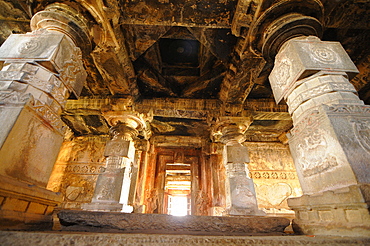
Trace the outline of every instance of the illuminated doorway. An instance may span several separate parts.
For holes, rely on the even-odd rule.
[[[165,195],[167,199],[165,199],[167,210],[167,214],[178,216],[183,216],[191,214],[191,175],[190,164],[177,163],[173,164],[166,164],[165,191]]]

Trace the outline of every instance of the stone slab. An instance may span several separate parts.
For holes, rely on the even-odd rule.
[[[146,234],[123,234],[111,233],[61,232],[32,232],[0,231],[0,239],[1,245],[8,246],[16,246],[31,245],[35,246],[54,245],[77,245],[81,246],[88,245],[97,245],[102,246],[109,245],[128,245],[132,246],[159,245],[173,246],[184,245],[208,245],[212,246],[219,245],[267,245],[271,246],[276,245],[317,245],[324,246],[329,245],[344,246],[364,246],[370,244],[370,238],[337,237],[323,236],[218,236],[180,235]]]
[[[255,216],[230,216],[226,217],[206,216],[174,216],[162,214],[134,214],[111,212],[95,212],[72,210],[63,210],[58,213],[59,220],[62,226],[62,230],[69,231],[111,232],[132,233],[170,234],[215,235],[281,235],[286,227],[290,224],[290,219],[279,217]]]

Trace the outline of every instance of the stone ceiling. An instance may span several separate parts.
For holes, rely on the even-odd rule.
[[[277,105],[273,102],[272,92],[267,78],[273,65],[272,59],[264,59],[258,47],[265,34],[262,19],[266,22],[290,12],[302,13],[319,19],[323,26],[322,40],[340,41],[361,72],[351,81],[358,91],[361,99],[370,105],[370,85],[369,81],[370,51],[368,47],[370,36],[370,3],[366,0],[280,0],[220,0],[210,1],[188,0],[78,0],[65,2],[78,9],[81,15],[88,20],[93,45],[92,50],[84,52],[84,62],[89,75],[81,94],[82,102],[70,100],[63,117],[66,124],[72,128],[77,135],[92,134],[106,134],[109,127],[102,116],[102,109],[122,103],[126,106],[142,112],[155,112],[151,126],[155,135],[179,135],[204,137],[209,136],[211,121],[221,117],[239,117],[246,112],[253,114],[254,120],[246,134],[247,141],[280,141],[282,135],[291,128],[291,121],[285,104]],[[12,33],[23,33],[30,31],[29,24],[32,15],[55,1],[0,0],[0,45]],[[95,108],[88,103],[94,100],[100,101]]]

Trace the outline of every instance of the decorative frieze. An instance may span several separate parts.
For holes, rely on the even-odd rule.
[[[256,171],[250,171],[249,174],[250,178],[257,179],[264,179],[289,180],[297,180],[297,176],[295,172],[284,171],[268,170],[260,170]]]
[[[82,175],[97,175],[103,172],[105,168],[99,163],[94,165],[94,163],[84,164],[80,164],[68,163],[68,164],[65,168],[65,173],[68,173]]]
[[[33,96],[28,93],[26,94],[19,92],[15,91],[4,90],[0,91],[0,105],[24,105],[27,101],[31,99],[32,97]]]

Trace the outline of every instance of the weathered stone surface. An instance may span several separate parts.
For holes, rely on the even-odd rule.
[[[276,217],[242,216],[221,217],[203,216],[176,216],[156,214],[136,214],[95,212],[75,211],[64,210],[57,213],[64,230],[77,231],[90,231],[101,232],[105,231],[131,233],[151,233],[176,234],[231,235],[250,235],[282,233],[287,225],[288,226],[290,222],[288,218]]]
[[[48,233],[44,232],[0,232],[0,239],[3,245],[10,245],[19,246],[28,244],[37,246],[50,245],[77,245],[86,246],[95,244],[104,246],[113,245],[133,245],[131,246],[162,245],[174,246],[183,245],[233,245],[237,246],[244,245],[317,245],[329,246],[333,245],[342,246],[364,246],[370,243],[368,238],[345,237],[313,236],[270,236],[266,237],[258,236],[220,236],[174,235],[152,234],[139,234],[95,233],[78,233],[54,232]]]

